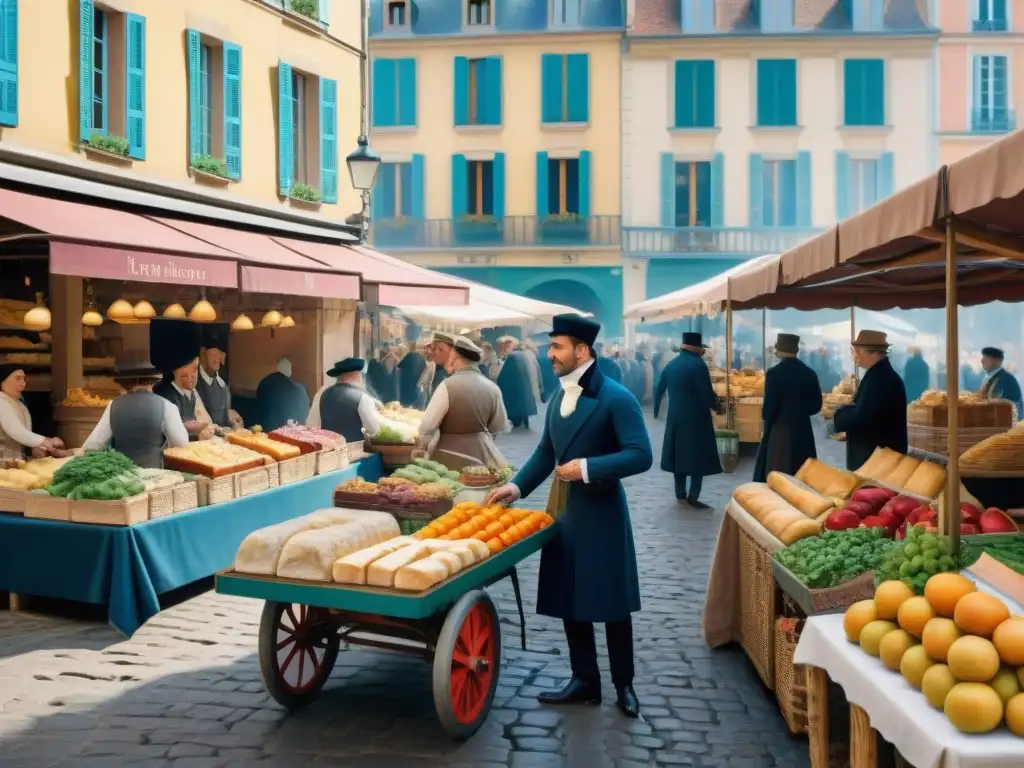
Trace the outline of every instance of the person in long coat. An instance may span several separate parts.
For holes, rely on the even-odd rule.
[[[420,398],[420,380],[427,366],[427,362],[419,346],[410,344],[407,353],[402,359],[398,366],[399,390],[399,399],[402,406],[409,408],[417,405]]]
[[[721,473],[722,469],[716,441],[712,412],[722,406],[714,392],[708,368],[703,359],[705,348],[698,332],[683,332],[680,354],[666,365],[656,387],[653,408],[654,418],[658,418],[662,400],[667,392],[669,403],[660,469],[674,474],[676,498],[697,509],[711,509],[708,505],[699,501],[703,478]],[[687,489],[687,477],[690,481]]]
[[[633,688],[634,669],[631,614],[641,609],[636,557],[628,506],[621,480],[648,471],[654,459],[641,408],[629,391],[606,377],[594,361],[593,343],[601,327],[595,322],[572,313],[554,317],[549,356],[562,384],[546,413],[544,432],[535,451],[509,484],[491,492],[486,503],[511,503],[534,492],[554,470],[556,477],[551,496],[560,513],[553,539],[543,548],[538,585],[537,612],[562,620],[569,647],[572,678],[561,691],[540,693],[538,700],[548,704],[601,703],[601,690],[593,623],[605,623],[610,666],[619,709],[630,718],[639,716],[639,703]]]
[[[930,368],[924,359],[920,348],[914,347],[909,350],[910,356],[904,366],[904,382],[908,404],[917,400],[928,388],[930,376]]]
[[[839,407],[828,427],[830,434],[846,433],[847,469],[854,471],[864,464],[877,447],[885,447],[904,454],[908,451],[907,411],[906,392],[902,379],[892,366],[888,357],[889,346],[885,332],[862,330],[852,344],[856,366],[866,369],[851,405]]]
[[[539,412],[531,381],[529,362],[525,353],[516,348],[517,343],[516,339],[505,339],[503,345],[506,352],[496,382],[501,390],[508,418],[513,427],[521,427],[529,429],[529,418]]]
[[[1024,415],[1021,388],[1016,378],[1003,368],[1004,356],[1003,350],[993,347],[987,347],[982,350],[982,366],[986,373],[986,378],[979,391],[984,396],[988,399],[1004,399],[1013,402],[1017,410],[1017,418],[1021,419]]]
[[[553,365],[548,357],[549,346],[545,346],[537,349],[537,356],[542,376],[542,402],[548,402],[560,389],[558,378],[554,371]]]
[[[276,371],[264,377],[258,384],[256,398],[261,421],[260,424],[265,432],[270,432],[293,421],[300,424],[304,422],[310,409],[310,398],[305,386],[292,378],[292,362],[283,356],[278,362]]]
[[[617,383],[621,383],[622,379],[622,372],[615,360],[605,354],[605,349],[603,344],[596,344],[594,348],[596,356],[596,361],[602,372],[609,378]]]
[[[775,347],[779,362],[766,372],[763,406],[763,435],[758,451],[753,478],[755,482],[764,482],[772,470],[794,475],[808,458],[816,458],[815,440],[810,418],[822,409],[822,392],[818,377],[814,371],[798,359],[799,336],[779,332]]]

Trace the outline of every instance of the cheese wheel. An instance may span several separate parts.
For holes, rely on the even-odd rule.
[[[821,521],[804,519],[793,523],[784,530],[778,537],[787,546],[803,538],[811,536],[818,535],[821,531],[821,524],[824,518]]]
[[[387,587],[394,587],[396,573],[402,568],[416,561],[427,557],[430,553],[428,549],[420,543],[416,542],[405,546],[392,553],[377,560],[367,567],[367,584],[372,586]],[[447,578],[447,569],[445,568],[446,574],[444,578]]]
[[[428,557],[413,562],[401,568],[394,577],[394,588],[410,591],[423,591],[445,580],[449,576],[448,567],[442,562]]]
[[[443,551],[432,554],[426,559],[436,560],[444,563],[448,569],[449,576],[453,575],[465,567],[463,560],[454,551]]]
[[[903,489],[921,463],[921,460],[911,456],[904,456],[896,468],[884,477],[877,478],[892,488]]]
[[[377,560],[395,551],[413,541],[410,537],[397,537],[381,544],[362,549],[337,560],[332,567],[332,577],[335,582],[361,585],[366,584],[368,566]]]
[[[795,479],[780,472],[772,471],[767,478],[767,485],[780,496],[808,517],[816,518],[833,508],[832,501],[809,488]]]
[[[944,489],[946,478],[946,469],[929,461],[922,461],[905,485],[904,490],[908,493],[927,498],[934,498]]]

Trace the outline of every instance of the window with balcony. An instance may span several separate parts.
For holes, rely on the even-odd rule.
[[[885,126],[885,72],[884,61],[880,59],[846,59],[844,63],[844,125],[849,126]]]
[[[762,195],[762,218],[760,222],[751,222],[755,226],[759,224],[766,227],[791,227],[797,225],[797,164],[795,160],[768,160],[763,162]]]
[[[711,60],[687,60],[675,62],[675,110],[674,128],[712,128],[715,124],[715,62]]]
[[[795,127],[797,123],[797,62],[793,59],[762,59],[757,61],[757,91],[756,98],[758,127]]]
[[[581,22],[581,11],[584,0],[551,0],[551,26],[558,28],[575,28],[579,26]]]
[[[407,0],[386,0],[385,9],[385,22],[386,26],[394,30],[399,30],[408,29],[410,25],[411,19],[410,9]]]
[[[985,132],[1000,133],[1014,130],[1016,126],[1015,116],[1009,107],[1008,86],[1008,61],[1005,55],[980,55],[973,58],[973,91],[971,121],[971,130],[975,132]]]
[[[548,214],[552,216],[578,216],[580,212],[580,159],[563,159],[548,159]]]
[[[298,203],[316,204],[320,202],[336,203],[338,198],[337,165],[337,82],[314,74],[297,70],[282,61],[278,66],[278,127],[279,193]]]
[[[675,167],[675,227],[707,227],[711,225],[711,161],[702,162],[676,162]]]
[[[724,154],[716,153],[708,161],[692,160],[677,160],[672,153],[662,153],[661,161],[661,226],[676,228],[714,228],[723,226],[724,204]],[[705,233],[699,235],[700,239],[694,240],[690,232],[687,249],[714,237]]]
[[[233,180],[239,179],[241,174],[241,47],[203,35],[196,30],[186,30],[186,42],[188,65],[189,113],[189,151],[191,167],[203,173]]]
[[[374,127],[412,127],[416,125],[417,104],[416,99],[416,60],[411,58],[403,59],[375,59],[373,63],[372,76],[372,123]]]
[[[1007,0],[974,0],[975,5],[972,26],[974,32],[1005,32],[1009,30],[1007,11]]]
[[[589,118],[589,54],[542,54],[542,123],[548,124],[569,123],[586,123]]]
[[[586,244],[589,240],[591,157],[590,151],[582,151],[575,157],[560,153],[558,157],[552,157],[546,152],[537,152],[536,175],[536,197],[537,225],[536,234],[538,241],[544,244]]]
[[[466,20],[467,26],[474,27],[488,27],[493,24],[492,13],[492,4],[491,0],[466,0],[467,4],[466,11]]]
[[[500,126],[502,119],[502,57],[473,58],[455,57],[454,74],[455,126]]]
[[[495,152],[491,159],[477,157],[469,158],[462,154],[452,155],[452,202],[453,236],[455,245],[490,244],[502,240],[502,223],[505,213],[505,154]]]
[[[377,200],[376,218],[404,218],[413,216],[413,167],[411,162],[383,163],[380,168],[373,192]]]
[[[494,174],[493,161],[483,160],[467,161],[467,207],[466,212],[467,216],[485,217],[494,215]]]

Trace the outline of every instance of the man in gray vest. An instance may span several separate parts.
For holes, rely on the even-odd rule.
[[[209,323],[202,326],[203,345],[200,351],[198,374],[195,389],[214,424],[224,428],[238,428],[242,426],[242,420],[238,413],[231,409],[231,395],[229,387],[220,374],[226,358],[230,325],[223,323]]]
[[[307,426],[332,431],[342,435],[347,442],[358,442],[364,439],[363,429],[367,435],[376,435],[381,426],[374,401],[366,391],[362,377],[365,361],[358,358],[348,358],[338,362],[326,373],[327,377],[336,379],[336,383],[321,390],[315,397],[306,422]]]
[[[107,405],[98,423],[84,444],[84,451],[96,451],[111,447],[127,456],[140,468],[163,469],[163,449],[168,446],[183,446],[188,444],[189,436],[176,407],[168,400],[152,393],[153,387],[162,377],[150,364],[121,370],[113,377],[128,391]]]

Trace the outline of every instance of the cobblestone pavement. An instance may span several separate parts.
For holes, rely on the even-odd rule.
[[[29,613],[0,613],[0,768],[150,766],[179,768],[344,766],[348,768],[437,765],[488,768],[643,766],[681,765],[702,768],[801,768],[807,764],[806,741],[789,737],[774,702],[739,649],[708,650],[699,630],[707,573],[723,506],[734,486],[750,477],[753,459],[746,456],[736,474],[713,477],[705,483],[704,497],[717,511],[699,512],[675,504],[669,475],[656,470],[627,482],[640,569],[644,610],[634,617],[638,692],[645,718],[630,722],[617,712],[607,677],[603,707],[544,708],[536,702],[536,693],[565,683],[570,669],[560,623],[533,615],[538,558],[531,558],[520,569],[527,609],[529,651],[520,651],[514,599],[508,581],[491,588],[503,618],[504,662],[494,708],[483,729],[465,743],[452,742],[441,731],[433,710],[429,666],[420,660],[359,650],[342,651],[327,688],[310,708],[290,715],[268,698],[260,680],[255,640],[261,603],[205,592],[162,612],[127,642],[101,623]],[[532,448],[538,433],[519,430],[501,441],[511,462],[520,464]],[[660,452],[663,422],[648,419],[657,456]],[[542,506],[546,487],[529,500]]]

